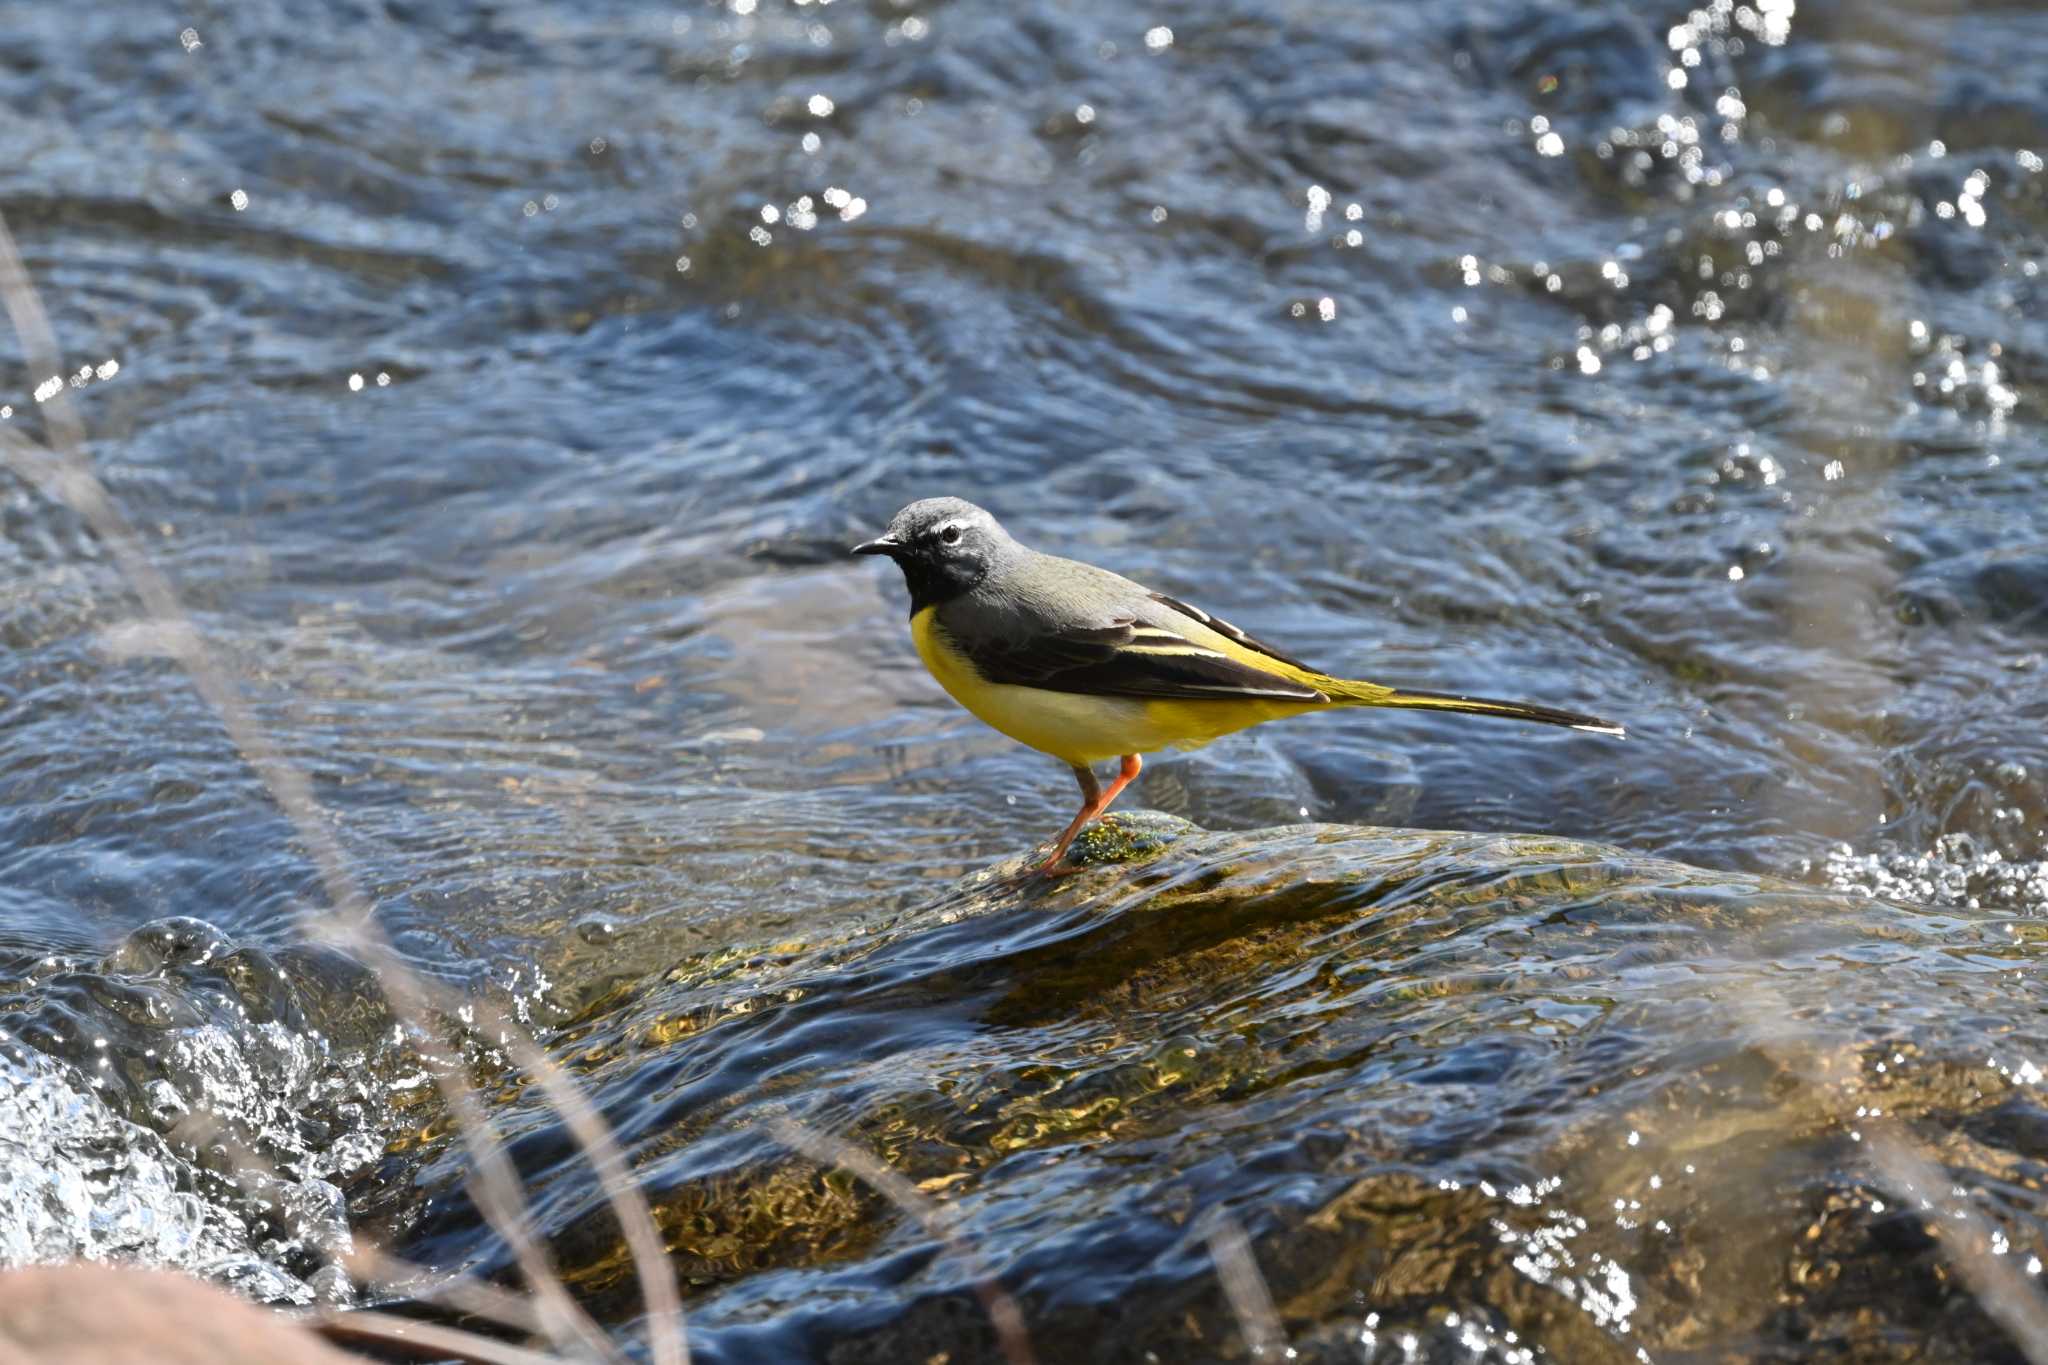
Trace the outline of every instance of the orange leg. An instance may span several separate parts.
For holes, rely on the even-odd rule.
[[[1036,870],[1042,875],[1053,875],[1074,840],[1086,825],[1105,811],[1132,780],[1138,776],[1142,766],[1140,755],[1132,754],[1123,757],[1120,772],[1106,790],[1101,788],[1092,770],[1084,766],[1075,766],[1073,770],[1083,793],[1083,802],[1079,813],[1059,837],[1051,854]]]

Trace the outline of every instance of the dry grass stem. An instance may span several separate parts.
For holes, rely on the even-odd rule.
[[[1928,1221],[1938,1229],[1937,1246],[1986,1314],[2004,1330],[2031,1365],[2048,1365],[2048,1309],[2043,1309],[2037,1289],[2015,1271],[2009,1262],[1991,1252],[1991,1232],[1983,1218],[1953,1191],[1954,1182],[1943,1175],[1938,1164],[1915,1148],[1925,1149],[1901,1123],[1863,1119],[1861,1144],[1879,1181],[1901,1197],[1913,1199],[1929,1211]],[[1815,1030],[1800,1025],[1793,1007],[1767,988],[1758,987],[1735,999],[1737,1011],[1759,1037],[1765,1050],[1789,1072],[1817,1091],[1830,1087],[1813,1062],[1825,1043]]]
[[[468,1275],[445,1276],[369,1245],[355,1246],[352,1238],[350,1248],[337,1259],[353,1280],[400,1292],[417,1301],[445,1303],[472,1316],[536,1336],[547,1336],[543,1320],[530,1299]],[[284,1184],[285,1178],[272,1162],[246,1145],[230,1127],[211,1111],[195,1108],[174,1124],[168,1136],[195,1148],[214,1143],[226,1149],[233,1161],[237,1181],[251,1174]]]
[[[959,1234],[946,1210],[925,1196],[911,1182],[866,1151],[842,1139],[784,1117],[770,1121],[767,1129],[779,1143],[824,1165],[845,1169],[875,1189],[896,1208],[913,1218],[961,1264],[973,1278],[975,1292],[996,1333],[1000,1349],[1009,1365],[1035,1365],[1036,1359],[1018,1302],[983,1264],[971,1243]]]
[[[525,1214],[524,1197],[518,1173],[497,1133],[484,1114],[459,1057],[429,1058],[429,1070],[457,1120],[457,1127],[473,1160],[469,1192],[483,1218],[504,1238],[535,1298],[548,1338],[560,1350],[576,1342],[586,1354],[609,1364],[623,1359],[599,1327],[572,1299],[556,1273],[546,1249],[534,1236]],[[380,938],[365,938],[358,943],[382,980],[392,1006],[408,1019],[431,1019],[435,1015],[427,984],[414,974],[396,969],[396,953]]]
[[[564,1365],[560,1358],[452,1328],[387,1313],[365,1310],[330,1312],[310,1319],[310,1326],[335,1344],[372,1346],[386,1354],[401,1352],[432,1361],[453,1360],[469,1365]]]
[[[634,1183],[624,1155],[609,1124],[567,1074],[548,1060],[531,1038],[490,1001],[473,1002],[480,1029],[496,1033],[517,1063],[534,1079],[587,1156],[617,1220],[637,1276],[646,1315],[649,1348],[655,1365],[690,1365],[686,1329],[679,1291],[663,1238],[646,1201]]]
[[[2032,1365],[2048,1365],[2048,1314],[2044,1314],[2038,1287],[2016,1269],[2011,1259],[1993,1251],[1993,1231],[1984,1217],[1952,1193],[1953,1182],[1937,1166],[1919,1156],[1893,1134],[1866,1132],[1864,1144],[1879,1179],[1899,1197],[1912,1200],[1929,1211],[1929,1222],[1936,1224],[1941,1250],[1982,1309],[2002,1330]]]
[[[1249,1351],[1254,1358],[1276,1357],[1286,1350],[1287,1339],[1264,1276],[1258,1268],[1243,1227],[1232,1215],[1218,1208],[1206,1218],[1205,1239],[1221,1285]]]
[[[330,904],[344,916],[349,939],[376,946],[377,967],[395,1011],[427,1035],[434,1031],[420,980],[386,943],[305,774],[269,742],[238,688],[207,647],[170,582],[150,557],[132,524],[111,498],[85,456],[83,427],[66,388],[60,387],[41,405],[52,446],[49,450],[0,425],[0,461],[44,494],[73,509],[107,548],[117,569],[144,607],[143,637],[151,647],[172,654],[219,717],[231,741],[283,811],[322,879]],[[650,1247],[660,1253],[650,1212],[623,1172],[623,1162],[602,1120],[539,1048],[500,1014],[501,1034],[561,1111],[565,1122],[590,1151],[636,1260],[652,1325],[650,1346],[656,1365],[687,1365],[688,1353],[678,1298],[665,1254],[656,1265],[640,1263]],[[600,1347],[600,1359],[617,1354],[601,1330],[577,1307],[525,1230],[524,1203],[517,1176],[460,1067],[432,1067],[441,1091],[455,1111],[477,1174],[480,1211],[518,1256],[558,1347],[570,1340]],[[0,297],[22,342],[32,384],[65,373],[53,331],[4,216],[0,214]]]
[[[547,1335],[540,1315],[531,1300],[499,1286],[468,1275],[447,1276],[370,1246],[355,1248],[342,1259],[343,1267],[357,1280],[402,1294],[416,1302],[442,1304],[482,1321],[489,1321],[538,1338]]]

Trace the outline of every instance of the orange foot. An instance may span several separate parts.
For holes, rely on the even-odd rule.
[[[1045,877],[1068,875],[1082,869],[1076,866],[1062,866],[1062,861],[1077,836],[1090,821],[1103,814],[1120,793],[1140,772],[1143,762],[1138,754],[1123,756],[1119,774],[1105,791],[1100,789],[1092,772],[1088,767],[1076,765],[1073,770],[1084,795],[1079,813],[1057,840],[1050,856],[1034,870],[1037,875]]]

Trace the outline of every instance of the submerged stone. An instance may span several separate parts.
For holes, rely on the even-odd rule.
[[[2038,926],[2006,916],[1920,910],[1558,838],[1315,825],[1216,833],[1142,810],[1121,814],[1076,842],[1080,872],[1045,880],[1023,853],[850,936],[671,975],[634,1015],[689,1013],[665,1066],[592,1070],[630,1134],[661,1135],[640,1168],[679,1268],[695,1288],[694,1332],[717,1358],[989,1359],[996,1343],[975,1285],[984,1269],[1017,1298],[1041,1357],[1108,1360],[1247,1358],[1246,1337],[1212,1263],[1208,1232],[1225,1213],[1243,1227],[1286,1334],[1304,1359],[1605,1359],[1798,1352],[1819,1339],[1863,1360],[1998,1358],[2006,1339],[1957,1268],[1966,1234],[2018,1269],[2044,1254],[2032,1096],[2042,1039],[2013,1033],[2015,1013],[2048,1019],[2048,994],[2028,968]],[[945,1210],[949,1242],[847,1170],[782,1150],[764,1125],[790,1117],[876,1157]],[[633,1290],[607,1215],[593,1197],[554,1232],[578,1290],[623,1312]]]

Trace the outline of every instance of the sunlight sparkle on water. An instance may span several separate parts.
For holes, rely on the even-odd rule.
[[[865,199],[837,186],[831,186],[824,190],[821,197],[825,204],[837,210],[842,221],[851,222],[863,215],[869,207]]]
[[[1307,191],[1307,207],[1304,220],[1305,231],[1315,233],[1321,230],[1324,215],[1333,201],[1330,194],[1322,185],[1310,185]]]

